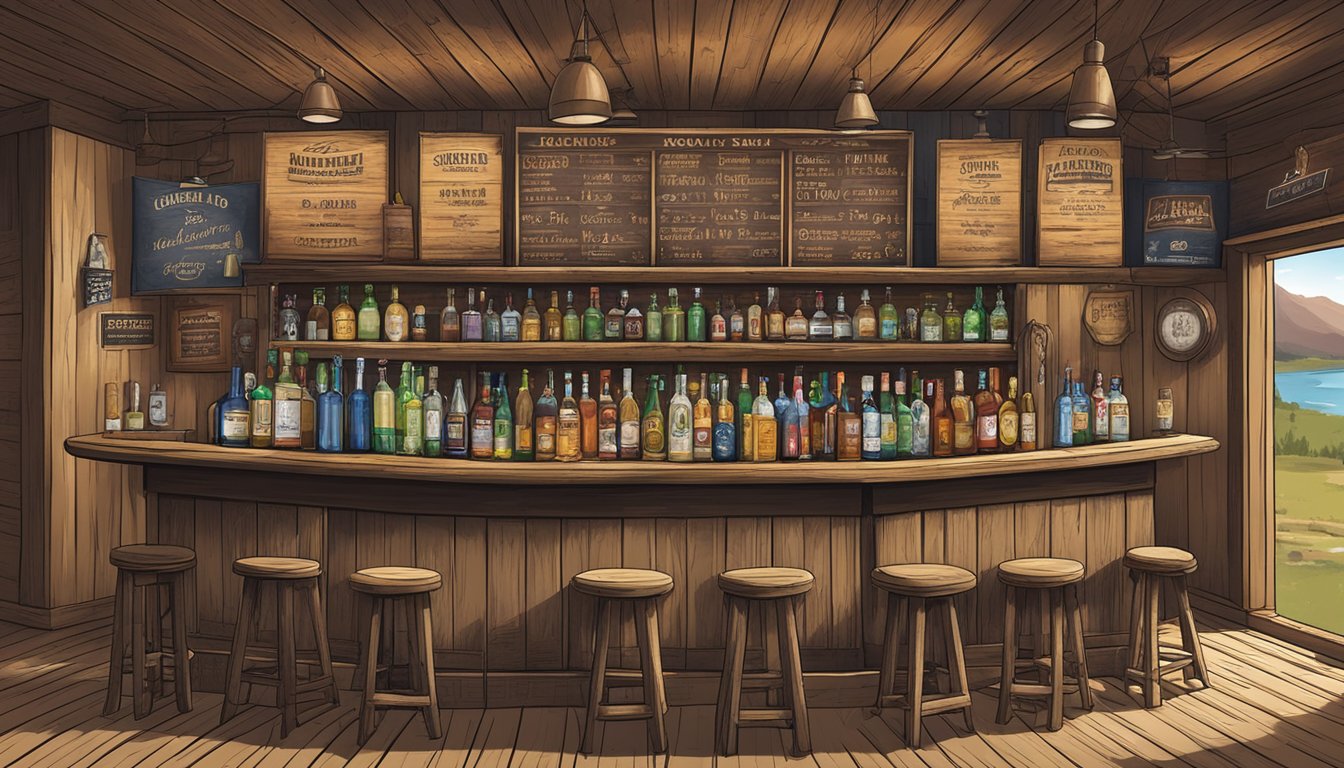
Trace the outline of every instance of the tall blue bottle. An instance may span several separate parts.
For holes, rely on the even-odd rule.
[[[774,408],[777,425],[778,442],[777,457],[781,459],[796,459],[798,454],[797,447],[797,412],[792,400],[786,389],[786,382],[784,374],[779,374],[779,393],[774,403]]]
[[[246,398],[241,367],[235,365],[231,371],[231,381],[229,393],[217,402],[216,423],[216,433],[218,444],[228,447],[249,447],[250,417],[249,404]]]
[[[354,389],[347,400],[346,417],[348,438],[347,442],[348,450],[364,452],[371,450],[372,426],[372,409],[371,396],[363,389],[364,367],[364,357],[356,358],[356,376]]]
[[[724,462],[737,461],[736,421],[735,412],[728,386],[727,375],[719,374],[718,398],[712,436],[712,460],[716,462]]]
[[[1058,448],[1071,447],[1073,443],[1073,411],[1072,388],[1072,373],[1071,368],[1066,367],[1061,390],[1055,404],[1053,445]]]
[[[339,452],[343,451],[344,423],[344,399],[340,391],[342,378],[342,357],[337,355],[332,358],[330,380],[324,381],[327,366],[323,365],[318,369],[318,384],[320,393],[318,398],[316,434],[317,450],[321,452]]]

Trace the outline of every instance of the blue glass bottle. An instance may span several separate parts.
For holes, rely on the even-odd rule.
[[[881,415],[879,407],[874,397],[874,377],[870,375],[864,375],[861,379],[861,388],[862,396],[860,408],[861,428],[861,438],[860,457],[864,460],[877,460],[882,458],[881,451]]]
[[[324,364],[318,368],[318,384],[319,390],[316,434],[317,450],[321,452],[339,452],[343,450],[344,424],[344,400],[340,391],[342,376],[342,357],[337,355],[332,358],[330,378],[326,376],[327,369]]]
[[[1072,393],[1073,385],[1071,368],[1066,367],[1061,390],[1055,404],[1053,445],[1057,448],[1071,447],[1073,443],[1073,406]]]
[[[718,396],[712,442],[712,460],[718,462],[728,462],[737,460],[736,413],[729,390],[726,374],[719,377]]]
[[[797,459],[800,451],[800,438],[797,420],[797,410],[786,388],[785,375],[779,374],[779,393],[774,403],[779,444],[777,454],[780,459]]]
[[[219,445],[229,447],[249,447],[250,410],[244,387],[242,368],[235,365],[231,371],[231,382],[229,392],[218,402],[216,416],[216,434]]]
[[[371,397],[363,388],[364,369],[364,357],[356,358],[356,374],[355,385],[346,403],[347,443],[349,451],[367,451],[371,450],[372,414]]]

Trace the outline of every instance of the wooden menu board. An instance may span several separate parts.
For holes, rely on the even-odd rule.
[[[875,131],[853,134],[822,131],[800,138],[790,153],[790,264],[795,265],[903,266],[909,263],[911,206],[910,181],[912,134],[904,131]]]
[[[1022,140],[963,139],[938,141],[937,214],[937,263],[941,266],[1017,266],[1021,264],[1022,239]]]
[[[502,244],[503,178],[502,168],[503,136],[496,134],[446,133],[421,132],[420,136],[419,255],[420,260],[461,264],[501,264],[503,256]]]
[[[783,151],[710,151],[691,149],[683,151],[657,151],[655,183],[656,197],[656,264],[672,266],[728,266],[749,265],[778,266],[783,263],[784,221]]]
[[[1123,262],[1123,173],[1121,141],[1117,138],[1050,138],[1042,140],[1039,155],[1038,182],[1038,265],[1043,266],[1121,266]]]
[[[263,222],[266,259],[380,259],[383,251],[383,204],[388,202],[388,134],[383,130],[264,133]]]
[[[228,371],[231,366],[231,334],[239,300],[235,297],[207,297],[193,298],[175,297],[171,305],[169,330],[170,336],[167,352],[166,370],[176,372],[201,372]]]

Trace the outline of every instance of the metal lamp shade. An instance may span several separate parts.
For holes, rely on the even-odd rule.
[[[869,97],[865,91],[863,79],[851,78],[849,85],[849,90],[844,96],[836,114],[834,125],[838,128],[847,129],[858,129],[870,127],[879,123]]]
[[[608,88],[600,72],[587,56],[579,56],[570,60],[558,74],[552,88],[549,105],[549,120],[564,125],[593,125],[611,120],[612,112]]]
[[[331,123],[339,121],[343,114],[337,95],[332,87],[325,79],[325,73],[322,68],[318,68],[316,77],[305,90],[298,113],[302,120],[312,123]]]
[[[1116,100],[1111,80],[1104,64],[1104,46],[1099,40],[1092,40],[1085,46],[1083,62],[1074,73],[1067,112],[1067,120],[1070,127],[1082,129],[1100,129],[1114,126],[1117,119]]]

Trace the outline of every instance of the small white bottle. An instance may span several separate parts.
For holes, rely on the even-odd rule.
[[[148,418],[150,425],[156,428],[162,428],[168,426],[168,399],[166,393],[159,384],[154,384],[151,389],[148,401]]]

